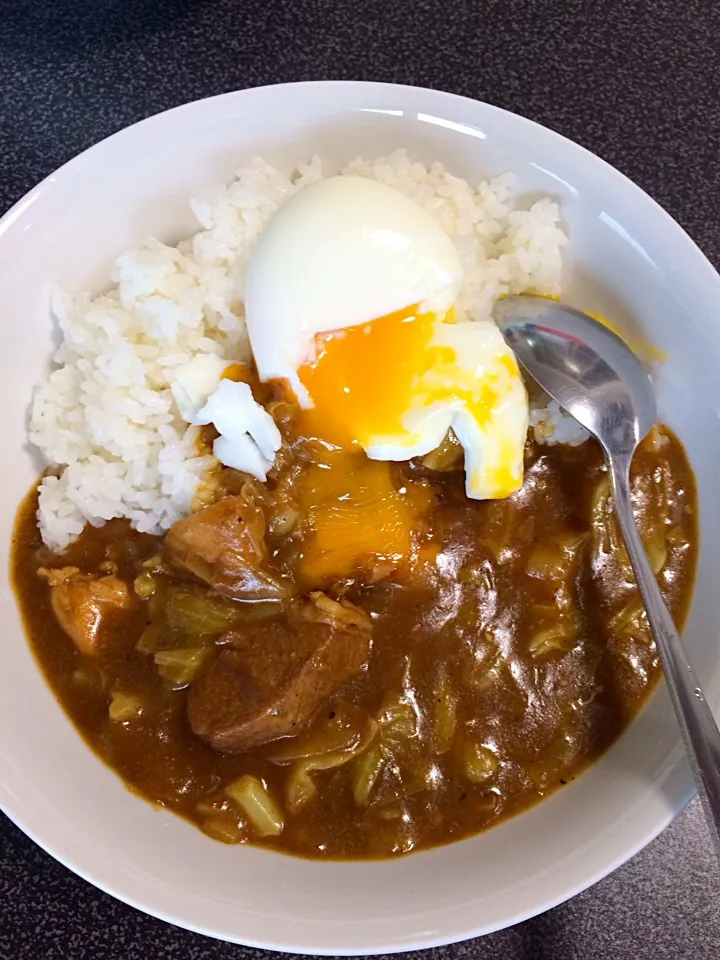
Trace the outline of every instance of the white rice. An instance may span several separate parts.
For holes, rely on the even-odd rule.
[[[258,236],[275,211],[298,189],[323,177],[322,162],[316,157],[288,178],[259,158],[239,172],[231,185],[214,187],[189,202],[201,229],[174,248],[155,240],[118,258],[112,273],[113,287],[100,297],[55,291],[51,305],[64,339],[54,358],[55,368],[37,391],[32,408],[30,438],[39,447],[54,475],[44,477],[40,487],[39,524],[47,546],[60,550],[76,537],[86,521],[96,525],[115,517],[127,517],[139,531],[162,532],[189,510],[197,483],[214,459],[195,455],[196,429],[182,421],[170,388],[175,370],[199,353],[215,353],[228,362],[248,360],[249,352],[244,320],[243,287],[248,258]],[[401,190],[427,209],[454,241],[467,275],[456,306],[459,318],[488,319],[499,295],[529,291],[558,294],[561,276],[561,248],[568,242],[560,226],[558,205],[546,197],[525,210],[515,208],[512,197],[513,177],[507,174],[474,186],[448,173],[440,162],[426,168],[399,150],[386,159],[351,162],[343,172],[374,178]],[[549,408],[533,420],[537,436],[547,441],[560,412]]]
[[[537,442],[547,444],[561,443],[570,446],[577,446],[585,442],[591,436],[574,418],[565,413],[556,400],[549,400],[546,406],[536,407],[529,412],[529,425]]]

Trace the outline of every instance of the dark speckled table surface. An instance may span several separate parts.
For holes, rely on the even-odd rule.
[[[489,101],[534,119],[583,144],[619,168],[659,201],[685,228],[717,266],[720,261],[720,9],[716,0],[415,0],[294,0],[0,0],[0,211],[7,208],[39,180],[80,151],[126,125],[183,102],[247,86],[305,79],[369,79],[434,87]],[[720,873],[712,854],[697,801],[662,836],[620,870],[561,907],[514,928],[478,940],[433,951],[436,960],[639,960],[665,958],[720,959]],[[0,960],[164,960],[259,959],[262,952],[205,939],[145,916],[89,886],[46,855],[0,814]]]

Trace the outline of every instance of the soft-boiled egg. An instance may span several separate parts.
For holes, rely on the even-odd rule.
[[[464,274],[452,241],[422,208],[396,190],[372,180],[351,176],[336,176],[308,186],[289,200],[274,216],[261,235],[251,257],[245,288],[246,319],[253,353],[261,380],[286,379],[302,403],[308,399],[297,371],[317,354],[315,336],[362,324],[418,304],[443,317],[452,306]]]
[[[285,203],[263,232],[252,255],[246,282],[246,317],[252,350],[261,380],[283,380],[303,407],[302,431],[343,450],[363,449],[374,460],[405,460],[434,450],[451,426],[465,451],[466,491],[471,498],[505,498],[521,486],[528,408],[525,389],[514,357],[491,322],[455,322],[453,307],[464,273],[452,240],[419,205],[387,185],[361,177],[337,176],[309,186]]]

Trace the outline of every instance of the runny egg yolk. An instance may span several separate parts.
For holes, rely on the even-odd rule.
[[[600,323],[621,339],[640,359],[648,363],[665,363],[668,359],[667,354],[649,340],[643,337],[629,337],[621,327],[601,314],[593,311],[583,311]],[[560,300],[559,296],[552,294],[537,294],[545,298],[556,302]]]
[[[486,425],[502,392],[497,374],[517,375],[517,365],[510,355],[498,356],[498,369],[481,378],[462,368],[452,347],[431,343],[438,318],[433,313],[421,313],[414,305],[367,323],[315,336],[316,357],[298,370],[299,378],[314,405],[303,412],[300,424],[303,433],[343,449],[366,448],[382,439],[389,438],[401,446],[412,447],[419,436],[402,423],[409,412],[444,402],[461,401],[479,425]],[[452,323],[452,315],[447,315],[444,320]]]
[[[419,491],[412,483],[404,487],[393,486],[392,473],[386,460],[368,460],[362,451],[381,441],[400,453],[415,447],[423,434],[408,425],[408,416],[445,404],[463,408],[481,429],[488,428],[511,383],[520,376],[514,358],[508,353],[496,355],[483,376],[460,362],[451,344],[435,342],[437,330],[445,327],[434,313],[420,313],[414,305],[370,322],[315,336],[315,358],[301,366],[297,374],[313,405],[301,412],[298,425],[301,435],[321,439],[329,448],[323,464],[310,467],[301,480],[308,537],[300,568],[308,584],[319,584],[366,570],[372,577],[378,569],[396,569],[412,562],[424,529],[424,518],[433,500],[429,490]],[[510,495],[522,481],[513,465],[513,444],[500,437],[500,465],[485,472],[484,479],[500,497]]]
[[[364,324],[316,336],[316,357],[299,370],[299,377],[314,406],[302,412],[299,425],[302,435],[315,437],[336,448],[325,457],[325,462],[311,466],[303,476],[301,505],[307,518],[309,538],[300,563],[300,571],[308,585],[323,585],[332,580],[364,572],[370,579],[396,569],[411,560],[431,497],[413,489],[393,486],[389,462],[368,460],[362,450],[374,434],[403,434],[402,415],[407,410],[414,383],[421,368],[426,365],[434,315],[419,315],[413,307]]]
[[[418,375],[427,366],[434,314],[418,314],[416,307],[410,307],[363,324],[315,336],[316,357],[299,369],[299,377],[314,406],[303,413],[302,431],[343,449],[369,445],[373,434],[395,435],[404,433],[401,418],[408,408],[413,385]]]
[[[648,363],[662,363],[666,362],[668,358],[666,353],[645,338],[641,337],[629,338],[617,325],[598,313],[587,311],[588,315],[602,324],[622,339],[631,350],[642,360]]]
[[[299,564],[299,572],[308,587],[324,586],[333,581],[351,575],[360,575],[372,580],[385,576],[412,561],[425,532],[423,519],[432,505],[433,497],[428,485],[416,483],[399,486],[393,483],[390,464],[386,461],[371,461],[361,452],[334,451],[326,457],[325,462],[310,465],[303,474],[300,487],[300,505],[306,520],[307,537]]]

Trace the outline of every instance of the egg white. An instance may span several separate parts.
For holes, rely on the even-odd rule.
[[[423,456],[438,447],[451,427],[465,453],[466,493],[472,499],[495,498],[498,494],[494,475],[496,471],[506,472],[520,483],[523,473],[524,448],[528,426],[528,401],[524,383],[519,374],[512,374],[500,366],[501,357],[509,357],[515,367],[514,357],[496,326],[490,322],[477,321],[452,324],[438,322],[435,326],[432,344],[451,348],[455,353],[455,362],[460,370],[479,380],[488,377],[497,378],[498,396],[486,424],[478,423],[461,397],[456,397],[428,403],[420,383],[401,422],[406,431],[401,435],[373,437],[365,450],[371,459],[403,461],[418,456]]]
[[[442,316],[453,304],[463,277],[462,265],[451,239],[421,207],[395,189],[373,180],[352,176],[336,176],[309,186],[290,199],[275,215],[261,235],[253,252],[245,283],[246,322],[252,350],[261,380],[286,379],[303,406],[311,403],[297,375],[298,368],[313,357],[315,334],[362,324],[414,304]]]

